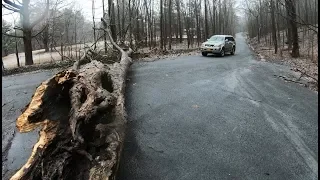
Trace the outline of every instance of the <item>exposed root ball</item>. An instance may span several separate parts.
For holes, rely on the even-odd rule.
[[[131,63],[131,59],[125,51],[120,62],[109,65],[105,65],[100,62],[95,60],[76,69],[70,69],[59,73],[41,84],[36,90],[31,101],[27,106],[23,113],[17,118],[16,125],[20,132],[28,132],[33,130],[37,127],[41,126],[39,141],[35,145],[31,155],[27,162],[11,179],[23,179],[28,180],[53,179],[66,180],[75,179],[79,180],[84,179],[114,179],[118,165],[124,137],[124,131],[126,123],[126,114],[124,106],[124,93],[126,73]]]

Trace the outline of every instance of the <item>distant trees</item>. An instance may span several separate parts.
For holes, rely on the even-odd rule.
[[[126,43],[136,50],[137,48],[146,47],[150,49],[157,47],[164,50],[171,49],[174,44],[179,43],[187,42],[188,47],[198,45],[214,34],[229,34],[234,35],[237,24],[237,19],[235,6],[232,0],[189,0],[185,1],[175,0],[102,0],[102,11],[106,12],[110,20],[109,26],[113,39],[121,44]],[[74,51],[71,45],[80,43],[93,42],[98,39],[105,41],[104,46],[105,51],[107,51],[108,43],[104,32],[95,27],[97,22],[90,22],[89,18],[84,18],[83,14],[78,10],[63,5],[65,1],[59,0],[46,1],[46,3],[37,3],[33,4],[32,9],[29,5],[31,0],[23,0],[21,4],[16,4],[18,1],[3,0],[4,7],[10,10],[21,14],[22,27],[18,28],[23,32],[23,36],[16,36],[23,39],[25,43],[26,65],[33,64],[32,55],[32,48],[37,49],[43,48],[46,52],[51,51],[58,51],[63,59],[67,56],[65,50]],[[93,4],[92,10],[94,16],[96,8],[94,2],[100,0],[92,0]],[[44,9],[45,14],[37,14],[42,9]],[[103,38],[99,39],[99,33],[103,35]],[[60,46],[60,51],[55,49]],[[100,17],[92,17],[93,20]],[[42,17],[37,19],[34,17]]]
[[[2,56],[7,56],[8,54],[13,52],[14,46],[14,41],[15,41],[14,37],[14,33],[12,29],[13,29],[10,23],[9,23],[2,19]],[[8,34],[11,36],[6,35],[4,34]]]
[[[246,6],[247,29],[250,37],[258,36],[258,42],[260,42],[261,36],[264,36],[266,43],[272,44],[275,50],[275,54],[277,54],[282,42],[282,47],[287,43],[288,48],[291,52],[291,57],[300,57],[300,52],[299,41],[303,41],[307,34],[308,33],[313,32],[318,38],[318,0],[306,0],[302,1],[296,0],[257,0],[253,1],[245,0]],[[299,37],[299,27],[303,31],[302,36],[303,37]],[[267,34],[271,34],[271,38],[268,38]],[[311,38],[311,39],[313,43],[313,38]]]
[[[32,29],[41,21],[45,18],[48,12],[49,6],[49,0],[46,0],[46,7],[43,13],[44,14],[38,14],[38,18],[35,20],[31,22],[30,19],[30,10],[29,3],[30,5],[30,0],[22,0],[22,3],[16,3],[13,1],[7,0],[3,0],[3,4],[1,5],[7,9],[21,14],[21,18],[22,27],[19,27],[20,30],[22,30],[23,34],[22,36],[13,36],[16,37],[23,38],[24,47],[25,55],[25,64],[28,65],[32,65],[33,63],[32,50],[32,37],[33,37],[32,33]]]

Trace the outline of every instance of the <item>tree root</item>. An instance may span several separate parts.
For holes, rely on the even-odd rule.
[[[36,90],[30,102],[16,121],[16,126],[20,132],[28,132],[33,130],[38,127],[42,127],[38,141],[34,146],[32,153],[27,162],[18,172],[11,177],[11,180],[48,179],[70,180],[71,179],[114,179],[117,171],[125,134],[126,120],[126,113],[124,103],[125,82],[128,69],[131,63],[130,55],[132,50],[125,51],[115,44],[111,37],[108,28],[107,31],[112,43],[121,53],[121,61],[105,65],[98,61],[94,60],[81,66],[81,61],[90,56],[88,49],[81,59],[74,64],[73,68],[59,72],[51,78],[43,82]]]

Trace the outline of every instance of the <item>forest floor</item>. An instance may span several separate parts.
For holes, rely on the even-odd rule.
[[[60,68],[66,68],[72,65],[75,59],[83,54],[84,44],[79,44],[70,46],[70,50],[66,51],[65,55],[70,58],[65,58],[65,60],[61,60],[61,53],[56,51],[60,51],[61,49],[60,47],[56,47],[54,52],[47,52],[43,49],[33,51],[33,55],[34,65],[29,66],[25,66],[25,59],[24,52],[18,54],[19,57],[20,67],[17,66],[17,59],[15,54],[10,54],[2,58],[5,70],[2,74],[4,76],[9,75],[26,72],[49,69]],[[162,58],[173,56],[179,56],[183,54],[192,52],[198,50],[198,46],[195,45],[188,48],[186,43],[180,43],[176,44],[173,44],[171,50],[163,51],[158,48],[151,49],[147,47],[138,49],[133,55],[132,59],[136,60],[153,61]],[[103,52],[103,42],[98,42],[97,47],[98,51]],[[110,51],[107,55],[112,59],[116,58],[114,51]]]
[[[310,35],[302,34],[306,32],[299,30],[299,48],[300,58],[291,58],[291,50],[288,50],[288,47],[285,41],[281,40],[278,46],[279,46],[278,53],[276,54],[273,52],[275,51],[272,43],[270,40],[270,36],[261,38],[259,44],[257,37],[253,38],[247,38],[247,42],[251,48],[257,55],[259,60],[285,65],[291,67],[292,70],[297,72],[297,78],[291,79],[284,77],[280,77],[284,79],[284,80],[299,83],[303,80],[308,83],[303,84],[310,89],[318,92],[318,44],[316,40],[316,34],[308,33]],[[280,35],[282,40],[285,34],[281,31]]]

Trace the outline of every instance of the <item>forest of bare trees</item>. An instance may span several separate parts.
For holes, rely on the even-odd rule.
[[[259,43],[263,41],[266,44],[273,46],[275,55],[285,50],[288,50],[293,58],[297,58],[301,55],[300,50],[301,47],[308,49],[308,57],[311,57],[314,61],[313,52],[313,47],[318,41],[318,0],[306,0],[302,1],[298,0],[254,0],[256,1],[245,0],[246,5],[247,29],[250,38],[256,37]]]
[[[58,52],[62,60],[67,59],[75,59],[80,58],[80,47],[74,47],[78,44],[92,43],[96,41],[103,42],[94,45],[102,44],[104,52],[111,52],[107,50],[112,48],[107,41],[106,34],[99,28],[103,26],[96,14],[99,11],[107,12],[111,22],[110,26],[111,34],[114,40],[120,44],[127,44],[135,50],[145,47],[152,49],[157,47],[163,50],[170,50],[173,44],[182,43],[187,43],[188,48],[198,46],[209,37],[215,34],[229,34],[234,35],[238,20],[235,4],[233,0],[190,0],[183,1],[177,0],[159,0],[155,1],[147,0],[102,0],[103,7],[99,8],[94,5],[100,0],[92,0],[92,7],[85,7],[92,9],[92,18],[84,17],[82,10],[75,8],[74,3],[69,3],[59,0],[37,0],[33,1],[27,0],[23,0],[22,2],[10,0],[3,0],[3,8],[20,14],[19,19],[15,22],[13,26],[3,20],[2,31],[2,37],[7,36],[5,41],[10,43],[2,43],[2,56],[17,52],[25,52],[26,61],[26,65],[30,65],[34,63],[32,57],[31,50],[45,49],[45,52]]]

